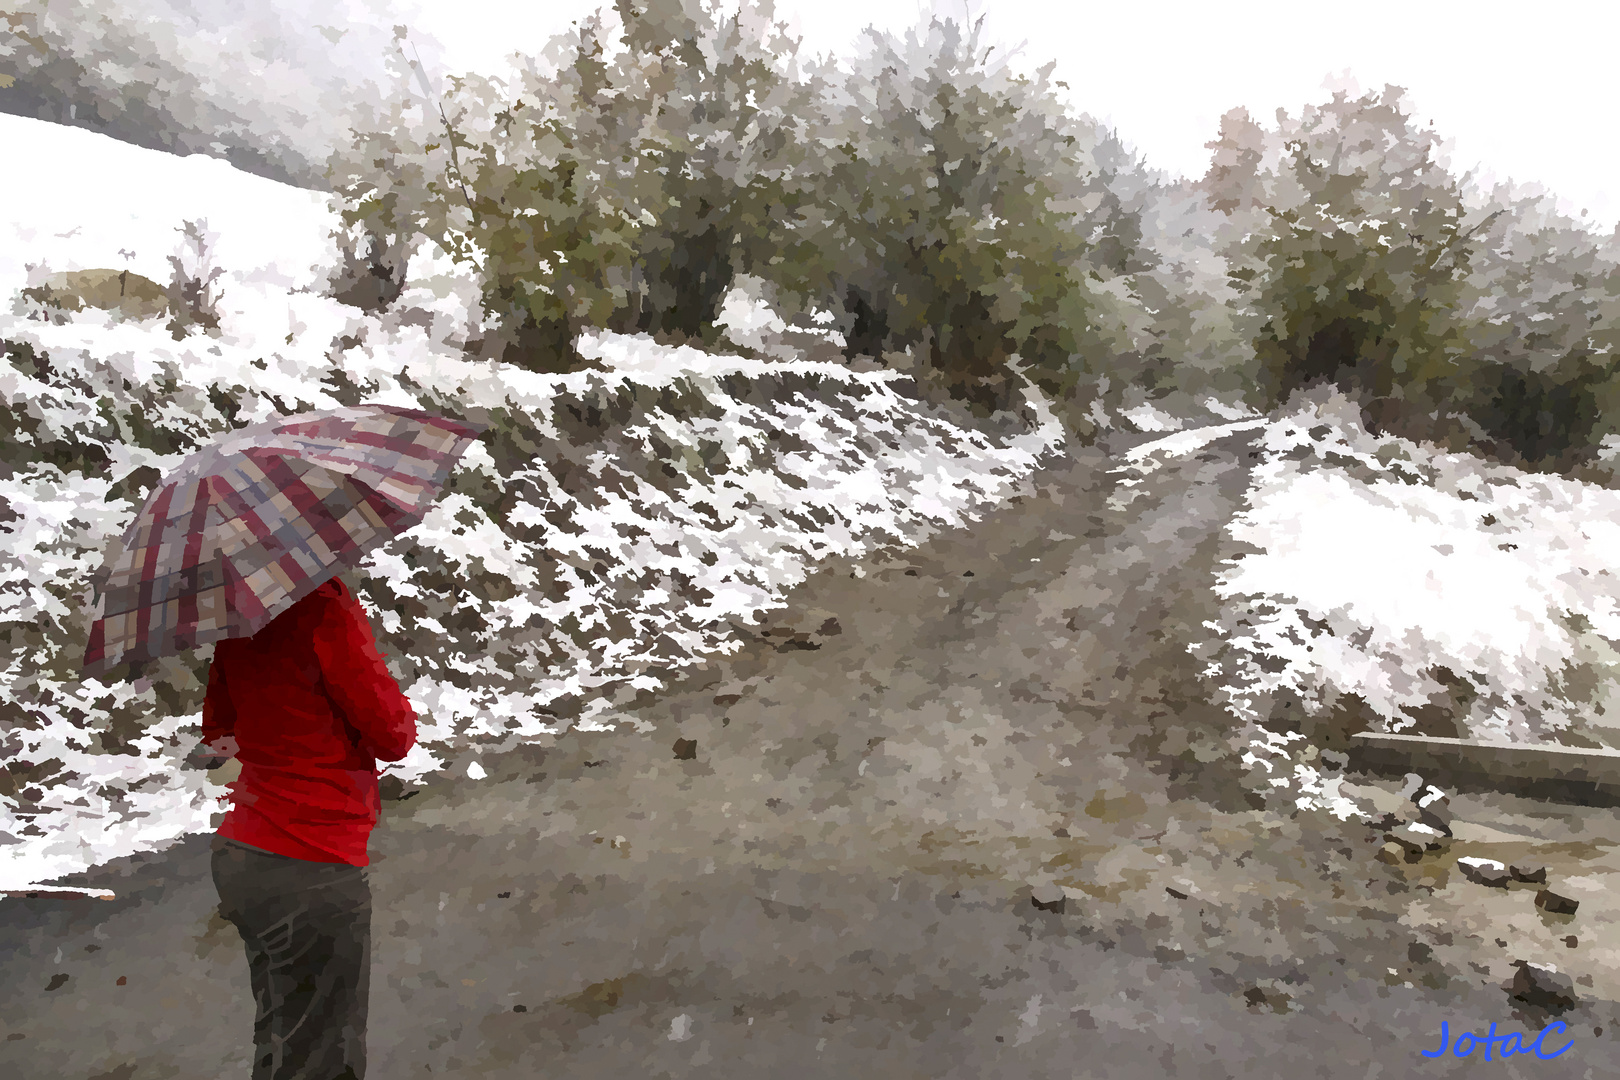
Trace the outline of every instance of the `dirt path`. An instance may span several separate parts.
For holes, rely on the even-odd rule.
[[[1205,703],[1183,642],[1214,612],[1208,576],[1225,551],[1219,530],[1244,492],[1247,436],[1236,434],[1161,472],[1151,495],[1118,510],[1099,453],[1040,476],[1039,494],[898,558],[815,576],[797,592],[786,633],[767,635],[636,713],[650,734],[571,734],[550,747],[489,760],[484,783],[441,779],[387,811],[376,836],[372,1076],[829,1078],[1314,1077],[1460,1075],[1480,1059],[1426,1061],[1442,1026],[1520,1030],[1545,1018],[1513,1014],[1501,985],[1515,950],[1548,950],[1570,929],[1537,921],[1526,892],[1485,896],[1432,861],[1391,867],[1372,859],[1378,839],[1363,827],[1251,807],[1221,740],[1230,723]],[[249,1019],[245,966],[234,931],[213,917],[204,837],[97,874],[119,901],[11,900],[0,911],[0,1076],[116,1079],[245,1076]],[[1506,1076],[1610,1076],[1617,993],[1601,970],[1587,1002],[1565,1018],[1574,1046],[1556,1062],[1524,1056],[1486,1066]],[[1459,800],[1459,844],[1512,844],[1528,810]],[[1613,811],[1544,822],[1587,843],[1558,848],[1601,878]],[[1068,888],[1061,912],[1033,906],[1030,886]],[[1594,898],[1592,922],[1601,953],[1607,910]]]

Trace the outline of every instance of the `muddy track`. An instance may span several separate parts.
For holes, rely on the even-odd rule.
[[[1248,434],[1235,434],[1160,469],[1142,495],[1125,500],[1097,450],[1039,475],[1034,495],[902,555],[815,575],[743,653],[712,665],[634,712],[643,733],[571,734],[548,746],[485,760],[486,782],[441,778],[387,810],[373,842],[376,903],[371,1046],[372,1076],[563,1077],[1257,1077],[1459,1075],[1479,1059],[1425,1061],[1442,1025],[1534,1029],[1547,1017],[1513,1013],[1501,984],[1515,949],[1545,952],[1571,930],[1521,918],[1529,894],[1485,896],[1434,860],[1391,866],[1372,859],[1380,839],[1365,827],[1256,809],[1186,644],[1215,611],[1209,576],[1229,551],[1221,530],[1247,489]],[[87,876],[121,893],[120,900],[8,900],[0,910],[0,1074],[87,1079],[245,1076],[250,1018],[245,966],[234,931],[212,916],[204,837]],[[1616,1028],[1613,982],[1601,971],[1568,1022],[1575,1046],[1556,1062],[1523,1056],[1486,1066],[1508,1076],[1620,1076],[1605,1051]],[[1459,799],[1459,846],[1521,843],[1536,808]],[[1556,850],[1592,869],[1608,849],[1590,841],[1616,822],[1588,811],[1540,820],[1543,834],[1585,838]],[[1035,907],[1030,887],[1063,902]]]

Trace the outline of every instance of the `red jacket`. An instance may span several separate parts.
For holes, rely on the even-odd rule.
[[[416,740],[416,714],[386,668],[361,606],[342,583],[332,578],[249,638],[223,640],[215,648],[203,711],[203,739],[211,744],[233,735],[243,771],[230,787],[232,804],[217,834],[278,854],[311,861],[368,865],[367,843],[380,811],[377,762],[404,758]]]

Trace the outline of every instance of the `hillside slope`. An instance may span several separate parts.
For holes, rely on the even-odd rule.
[[[333,218],[317,197],[207,161],[179,159],[36,121],[8,125],[51,164],[32,176],[0,180],[0,229],[26,241],[0,267],[0,430],[9,440],[0,480],[0,776],[0,887],[18,887],[208,829],[224,789],[178,767],[196,730],[209,649],[166,660],[137,682],[81,679],[90,576],[157,481],[192,449],[235,427],[282,413],[372,402],[468,416],[491,425],[423,522],[375,553],[352,576],[394,670],[424,720],[417,748],[389,770],[407,779],[574,724],[591,724],[708,653],[723,652],[813,566],[916,543],[1004,501],[1064,438],[1060,425],[1036,397],[1022,417],[987,427],[922,397],[904,375],[779,351],[762,358],[662,346],[645,337],[604,336],[581,343],[591,369],[557,375],[479,359],[477,285],[426,247],[412,258],[405,292],[385,314],[367,314],[321,294]],[[126,252],[137,271],[164,263],[164,236],[194,199],[217,233],[218,327],[175,331],[164,317],[124,318],[111,311],[54,309],[19,292],[41,269],[119,268]],[[104,156],[142,199],[113,199],[97,213],[75,214],[96,162]]]

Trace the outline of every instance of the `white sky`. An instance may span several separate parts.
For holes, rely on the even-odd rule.
[[[1543,184],[1607,231],[1620,215],[1620,140],[1602,133],[1617,128],[1613,48],[1620,35],[1620,5],[1608,1],[1360,0],[1354,5],[1297,0],[1223,3],[1219,0],[1095,3],[1084,0],[994,0],[985,11],[989,37],[1012,46],[1027,42],[1017,64],[1027,70],[1054,59],[1076,107],[1112,125],[1157,168],[1186,175],[1202,175],[1222,111],[1241,104],[1267,122],[1281,106],[1296,114],[1303,103],[1323,101],[1345,72],[1364,90],[1392,82],[1407,89],[1420,116],[1453,142],[1452,164],[1459,172],[1482,165],[1495,178]],[[463,69],[496,69],[511,50],[537,51],[552,34],[608,0],[418,0],[426,11],[419,26],[443,42],[451,65]],[[778,16],[796,23],[810,52],[843,51],[866,24],[899,32],[916,21],[919,0],[778,0]]]

